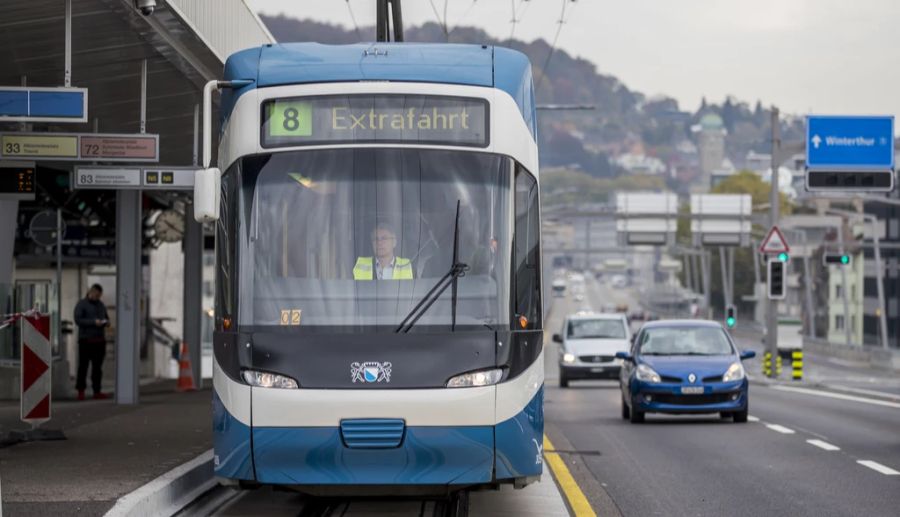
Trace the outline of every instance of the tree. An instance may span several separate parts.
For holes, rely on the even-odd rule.
[[[747,170],[743,170],[727,178],[714,187],[710,192],[715,193],[750,194],[755,211],[763,211],[763,205],[768,206],[771,188],[769,183],[763,181],[761,177],[755,172]],[[782,215],[791,213],[791,205],[784,193],[780,193],[780,207]]]

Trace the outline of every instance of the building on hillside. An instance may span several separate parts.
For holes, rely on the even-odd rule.
[[[711,184],[711,178],[714,171],[721,168],[725,155],[725,137],[727,133],[722,118],[713,112],[702,116],[698,124],[694,125],[691,129],[696,136],[699,155],[700,175],[700,189],[709,189]]]

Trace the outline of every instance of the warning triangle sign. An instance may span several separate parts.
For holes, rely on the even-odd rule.
[[[759,249],[760,253],[767,254],[778,254],[784,252],[789,252],[789,246],[786,239],[777,226],[772,226],[762,243]]]

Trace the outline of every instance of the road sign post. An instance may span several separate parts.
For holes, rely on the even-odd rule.
[[[50,419],[51,413],[52,363],[52,353],[50,341],[50,316],[37,314],[32,316],[27,315],[20,318],[21,358],[21,383],[20,414],[21,420],[36,427]]]

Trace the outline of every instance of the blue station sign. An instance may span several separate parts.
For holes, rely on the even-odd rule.
[[[84,88],[46,87],[0,87],[0,121],[41,122],[87,122],[88,100],[88,90]]]
[[[857,117],[853,116],[808,116],[807,120],[806,153],[806,165],[809,170],[853,171],[894,170],[894,118],[890,116]]]

